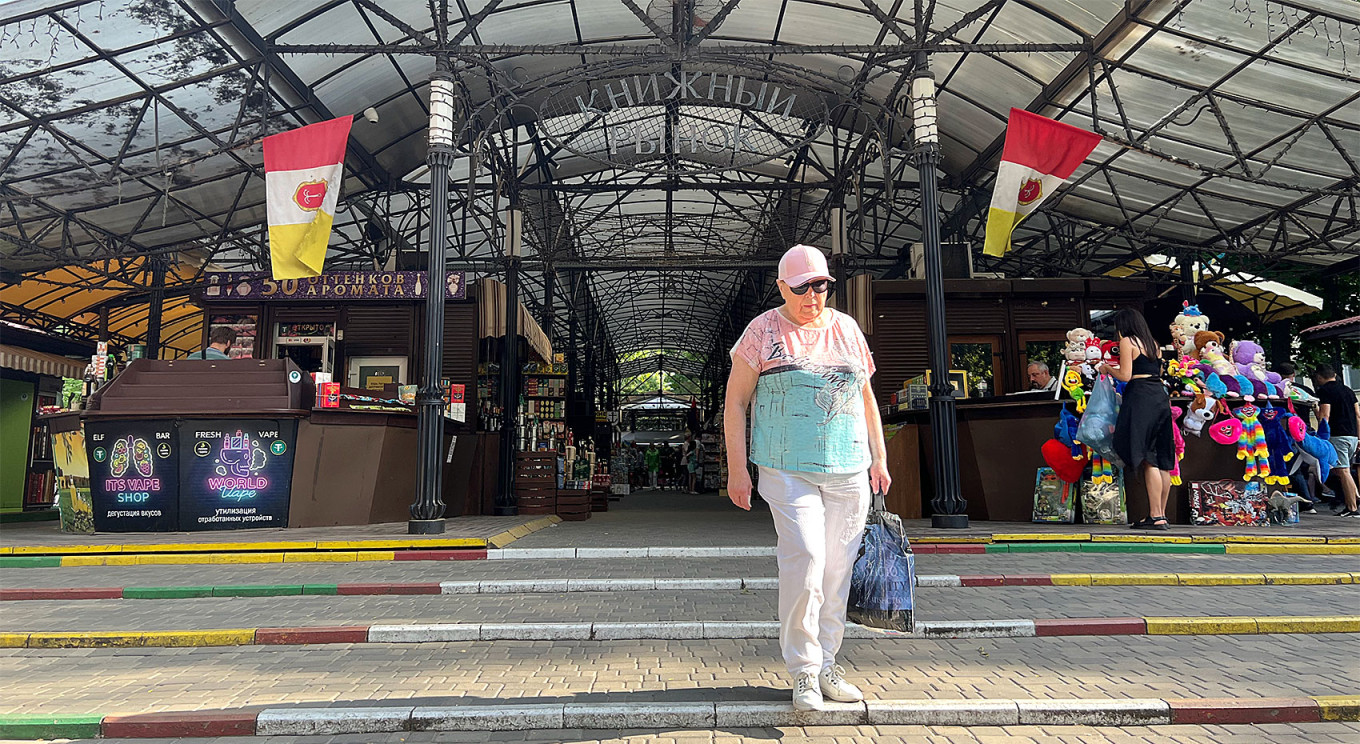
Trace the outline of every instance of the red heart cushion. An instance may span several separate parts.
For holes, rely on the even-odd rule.
[[[1080,479],[1087,462],[1086,456],[1077,459],[1073,458],[1069,447],[1056,439],[1050,439],[1043,444],[1041,450],[1045,462],[1052,468],[1059,479],[1065,482],[1074,483]]]

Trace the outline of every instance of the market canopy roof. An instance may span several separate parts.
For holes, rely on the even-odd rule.
[[[477,127],[477,151],[464,139],[454,166],[449,258],[471,271],[494,275],[504,254],[504,190],[488,186],[517,176],[526,217],[525,258],[590,272],[560,278],[549,303],[542,272],[526,271],[526,303],[540,318],[548,305],[580,313],[588,339],[617,355],[658,347],[706,354],[705,375],[715,374],[734,335],[769,298],[771,261],[793,241],[832,243],[833,209],[844,206],[847,269],[900,276],[918,230],[919,198],[901,92],[914,64],[906,43],[935,44],[930,63],[938,84],[946,238],[978,247],[1009,108],[1018,106],[1106,136],[1068,186],[1019,227],[1014,252],[1001,261],[975,257],[980,268],[1021,276],[1102,274],[1151,253],[1216,256],[1265,276],[1323,268],[1360,254],[1357,188],[1360,183],[1360,5],[1350,0],[1280,0],[1262,5],[1231,0],[1096,0],[1063,4],[1033,0],[966,0],[949,4],[848,0],[700,0],[691,7],[666,0],[467,1],[454,4],[446,25],[426,0],[22,0],[0,3],[0,262],[18,294],[0,298],[0,317],[52,328],[86,317],[94,304],[119,299],[97,284],[106,280],[146,291],[146,258],[233,270],[265,267],[262,135],[374,107],[379,123],[355,122],[329,266],[353,269],[416,261],[429,236],[425,131],[433,46],[450,49],[464,110]],[[610,82],[626,75],[629,64],[673,63],[699,70],[744,70],[804,83],[809,116],[799,132],[764,115],[741,114],[746,125],[768,129],[763,146],[788,154],[721,170],[712,162],[605,164],[586,147],[561,147],[572,114],[547,104],[576,68]],[[732,120],[721,106],[637,106],[628,122],[638,128]],[[92,272],[93,303],[26,288],[29,278],[64,270]],[[585,122],[579,137],[602,144],[619,117]],[[684,356],[654,354],[655,369],[680,370]],[[914,5],[929,9],[919,39]]]
[[[1264,324],[1311,313],[1323,309],[1323,299],[1309,292],[1242,271],[1235,271],[1211,262],[1195,262],[1191,268],[1196,285],[1202,288],[1212,288],[1244,306]],[[1163,281],[1178,281],[1181,269],[1176,259],[1154,254],[1113,269],[1108,273],[1112,276],[1121,277],[1150,274],[1162,276]]]

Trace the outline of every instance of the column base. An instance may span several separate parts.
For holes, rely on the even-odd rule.
[[[518,510],[517,506],[496,506],[493,510],[493,516],[518,516]]]
[[[445,532],[445,523],[444,519],[426,520],[413,519],[408,521],[408,534],[441,534]]]
[[[965,529],[969,527],[969,517],[965,514],[936,514],[931,517],[932,522],[931,527],[937,529]]]

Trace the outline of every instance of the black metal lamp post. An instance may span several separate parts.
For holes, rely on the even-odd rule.
[[[922,236],[925,264],[930,367],[932,379],[930,387],[929,409],[934,449],[935,492],[932,501],[932,526],[936,528],[958,529],[967,528],[966,501],[961,497],[958,458],[956,408],[949,376],[950,356],[947,338],[941,251],[937,169],[941,159],[937,121],[935,81],[929,70],[928,54],[922,53],[917,56],[912,88],[913,124],[922,197]]]
[[[431,226],[426,281],[427,286],[424,361],[421,383],[417,396],[418,426],[417,495],[409,510],[408,534],[438,534],[445,532],[445,505],[442,499],[442,458],[444,396],[440,385],[446,285],[446,262],[445,249],[448,213],[448,175],[453,159],[455,90],[446,60],[440,59],[430,82],[431,93],[428,159],[431,183]]]
[[[502,418],[498,483],[493,513],[498,516],[513,516],[518,514],[514,484],[516,461],[517,416],[520,390],[518,347],[518,304],[520,249],[523,217],[517,200],[514,196],[506,216],[505,256],[506,270],[504,315],[505,325],[502,349],[500,377],[503,414]]]

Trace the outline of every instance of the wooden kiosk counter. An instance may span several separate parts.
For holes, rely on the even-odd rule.
[[[188,531],[268,527],[302,527],[365,524],[404,520],[415,491],[415,415],[394,401],[366,400],[368,410],[315,408],[314,384],[291,359],[253,359],[164,361],[140,359],[92,397],[86,410],[75,416],[64,414],[59,429],[70,430],[82,424],[89,469],[94,529],[99,532]],[[446,469],[463,469],[462,477],[445,477],[445,495],[452,514],[462,514],[473,479],[466,477],[477,438],[446,436]]]

